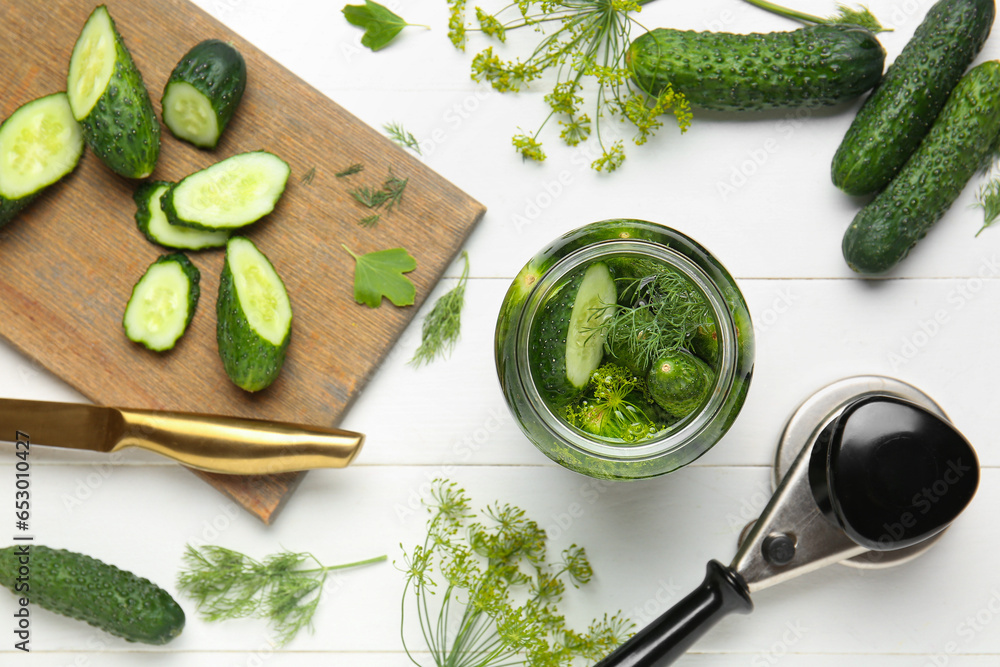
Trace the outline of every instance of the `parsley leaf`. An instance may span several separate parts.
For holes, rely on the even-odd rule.
[[[379,307],[384,295],[396,306],[407,306],[415,303],[415,285],[403,274],[416,269],[416,260],[402,247],[373,252],[358,256],[343,244],[341,245],[355,260],[354,298],[357,302],[373,308]]]
[[[365,5],[346,5],[342,11],[348,22],[366,30],[361,41],[362,45],[374,51],[378,51],[388,45],[404,27],[413,26],[385,7],[370,0],[365,0]]]

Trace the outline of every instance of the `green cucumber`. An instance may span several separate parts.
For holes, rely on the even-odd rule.
[[[230,234],[226,231],[210,232],[170,224],[161,207],[161,197],[171,187],[171,183],[160,181],[153,181],[144,184],[137,189],[133,196],[137,206],[135,218],[139,230],[152,242],[168,248],[194,250],[225,246]]]
[[[705,402],[711,392],[715,382],[715,373],[704,361],[684,350],[675,350],[661,355],[653,364],[647,377],[647,386],[651,397],[659,406],[675,417],[682,418],[697,411]]]
[[[789,32],[742,34],[655,29],[634,39],[626,55],[633,79],[640,89],[653,96],[660,94],[668,84],[685,95],[692,107],[725,111],[756,111],[776,108],[813,107],[836,104],[856,98],[876,85],[881,77],[884,65],[885,51],[874,35],[864,28],[844,25],[816,25]]]
[[[209,39],[198,44],[186,53],[171,73],[162,98],[163,122],[176,137],[199,147],[211,149],[216,147],[222,134],[239,104],[245,89],[247,77],[246,64],[242,56],[233,46],[216,39]]]
[[[100,5],[91,13],[75,45],[70,62],[67,84],[69,102],[76,120],[80,122],[87,143],[98,157],[111,169],[124,177],[138,179],[146,178],[153,172],[159,155],[160,143],[160,128],[141,75],[105,6]]]
[[[973,175],[992,158],[1000,131],[1000,61],[988,61],[974,68],[960,80],[925,139],[899,173],[882,192],[857,214],[844,236],[842,250],[847,264],[856,272],[867,275],[883,274],[896,266],[952,205]]]
[[[165,351],[173,348],[177,341],[184,333],[194,314],[200,295],[200,272],[182,252],[162,256],[152,263],[134,287],[123,317],[123,326],[129,339],[154,351]]]
[[[532,334],[529,354],[537,386],[552,403],[558,405],[564,404],[579,395],[587,386],[591,375],[599,366],[603,357],[606,332],[599,327],[611,313],[607,306],[616,304],[617,296],[614,280],[606,264],[595,262],[557,286],[537,318]]]
[[[0,549],[0,583],[18,596],[51,611],[82,621],[128,641],[157,645],[165,644],[181,633],[185,623],[185,613],[168,592],[146,579],[83,554],[37,545],[23,545]]]
[[[264,151],[255,151],[235,155],[188,176],[169,189],[161,199],[162,208],[171,224],[209,231],[232,230],[249,225],[272,212],[285,189],[290,172],[288,164],[274,154]]]
[[[889,68],[880,84],[865,102],[846,134],[833,159],[832,178],[835,185],[851,195],[868,195],[882,190],[903,166],[926,135],[963,73],[981,49],[991,29],[995,14],[994,0],[940,0],[931,8],[911,39]]]
[[[0,227],[8,222],[43,190],[71,172],[79,162],[83,149],[83,134],[73,116],[65,93],[58,93],[36,99],[21,106],[0,126]]]
[[[270,261],[245,237],[232,237],[228,243],[217,303],[217,334],[218,350],[227,374],[236,385],[249,392],[261,390],[273,383],[280,373],[291,337],[292,315],[291,304],[283,283]]]

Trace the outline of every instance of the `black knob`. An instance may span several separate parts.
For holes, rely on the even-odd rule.
[[[872,550],[889,551],[919,543],[946,528],[970,502],[978,486],[980,473],[978,459],[970,443],[948,422],[916,405],[894,397],[876,395],[862,398],[847,406],[823,432],[815,445],[810,464],[810,482],[816,501],[829,519],[842,527],[849,537],[860,545]]]

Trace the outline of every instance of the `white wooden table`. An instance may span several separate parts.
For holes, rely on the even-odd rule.
[[[547,134],[548,162],[524,165],[509,144],[516,127],[534,128],[544,115],[543,91],[503,97],[469,80],[469,63],[479,41],[462,55],[446,39],[447,7],[439,0],[391,4],[408,20],[433,26],[431,33],[411,27],[389,48],[376,54],[359,48],[360,32],[343,21],[340,3],[317,0],[197,0],[198,4],[371,125],[400,121],[422,141],[425,162],[487,205],[490,211],[468,243],[472,264],[461,342],[450,359],[418,370],[406,365],[419,340],[419,316],[348,414],[343,426],[368,433],[367,447],[351,469],[310,473],[274,526],[266,527],[183,469],[150,455],[130,454],[115,460],[43,448],[32,451],[33,519],[37,541],[81,551],[136,571],[173,591],[184,543],[216,543],[260,557],[282,548],[311,551],[330,564],[387,554],[390,562],[342,573],[328,589],[315,619],[316,630],[275,652],[264,623],[252,620],[205,624],[181,596],[189,620],[182,635],[166,647],[134,646],[43,610],[33,612],[31,655],[13,651],[13,596],[0,596],[0,664],[59,666],[395,666],[408,664],[400,642],[401,548],[423,540],[425,515],[419,504],[434,477],[449,477],[469,490],[477,507],[498,499],[522,506],[548,530],[556,551],[574,542],[585,546],[597,575],[593,584],[566,596],[572,626],[620,608],[642,626],[700,583],[707,559],[730,560],[742,525],[756,516],[769,495],[769,467],[783,422],[799,402],[826,383],[855,374],[885,374],[913,383],[933,396],[978,448],[984,470],[976,501],[935,548],[916,561],[891,570],[865,571],[834,566],[755,595],[756,612],[724,620],[679,664],[697,666],[776,665],[891,667],[987,667],[1000,662],[1000,578],[995,555],[1000,543],[1000,445],[995,434],[997,379],[1000,373],[1000,229],[974,237],[981,221],[971,185],[942,222],[890,279],[866,283],[853,276],[840,256],[841,235],[860,205],[831,186],[828,163],[857,107],[736,117],[702,112],[684,137],[669,125],[644,148],[629,147],[626,165],[611,177],[590,171],[591,149],[569,149]],[[586,222],[630,216],[672,225],[708,246],[736,276],[751,308],[758,343],[755,375],[744,410],[730,433],[706,456],[682,471],[647,482],[602,484],[559,468],[534,449],[509,416],[495,377],[491,345],[496,315],[509,281],[525,261],[549,240]],[[640,14],[645,25],[744,32],[792,29],[797,26],[734,0],[653,3]],[[84,399],[6,345],[0,344],[0,393],[5,396],[60,400]],[[929,0],[870,0],[872,12],[897,29],[880,37],[893,59],[933,3]],[[0,504],[13,501],[14,451],[0,448]],[[823,0],[787,0],[804,12],[831,13],[834,3]],[[994,36],[978,60],[1000,57],[1000,36]],[[435,292],[435,298],[456,284],[457,264]],[[418,645],[419,630],[408,624],[406,636]]]

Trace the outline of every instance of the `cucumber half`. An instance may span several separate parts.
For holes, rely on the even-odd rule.
[[[137,206],[135,217],[139,230],[152,242],[168,248],[197,250],[224,246],[229,238],[229,231],[208,232],[170,224],[161,208],[160,201],[162,196],[172,184],[161,181],[154,181],[140,186],[133,196]]]
[[[0,127],[0,226],[6,223],[44,189],[72,171],[78,163],[83,149],[83,136],[80,128],[73,116],[65,93],[56,93],[27,103],[18,108]]]
[[[202,148],[215,148],[225,128],[235,112],[246,86],[246,64],[242,56],[233,46],[216,39],[211,39],[199,43],[186,54],[174,69],[167,83],[162,100],[163,117],[164,123],[175,136]]]
[[[148,177],[155,169],[160,147],[160,128],[142,78],[107,9],[102,4],[91,13],[75,45],[70,62],[67,83],[67,94],[75,119],[81,123],[87,144],[110,169],[125,177],[139,179]]]
[[[123,318],[123,325],[128,338],[154,351],[163,351],[171,349],[183,334],[192,318],[200,295],[200,273],[183,253],[173,253],[159,258],[150,266],[134,287]]]
[[[228,376],[238,387],[251,392],[266,388],[279,376],[291,337],[292,313],[290,301],[282,280],[266,256],[257,249],[251,241],[243,237],[232,237],[227,244],[226,258],[220,283],[217,305],[217,339],[219,353]]]
[[[236,155],[188,176],[167,191],[160,202],[171,224],[210,231],[231,230],[252,224],[272,211],[284,191],[290,172],[288,164],[278,157],[266,151],[256,151]]]
[[[613,276],[605,263],[595,262],[563,284],[544,306],[533,328],[529,358],[536,381],[544,396],[556,405],[565,404],[580,394],[587,386],[591,375],[599,366],[603,357],[606,332],[600,327],[612,313],[608,307],[616,304],[617,294]]]

